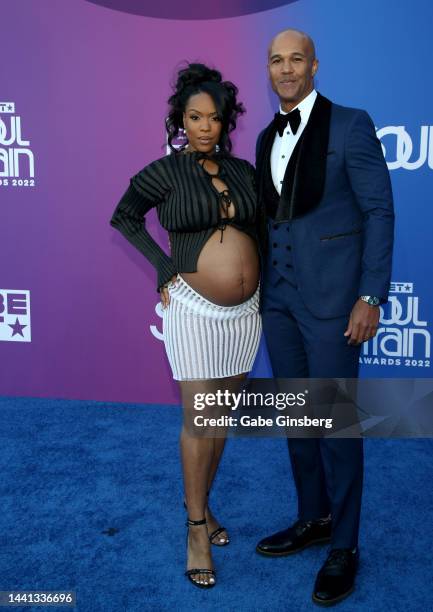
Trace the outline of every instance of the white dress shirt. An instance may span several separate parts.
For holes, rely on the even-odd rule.
[[[289,122],[282,136],[277,133],[275,137],[271,153],[271,169],[273,182],[278,194],[281,194],[281,190],[286,169],[291,155],[307,123],[317,96],[317,91],[313,89],[313,91],[300,102],[293,110],[298,107],[302,118],[296,134],[292,133]],[[280,105],[280,114],[288,114],[282,110]]]

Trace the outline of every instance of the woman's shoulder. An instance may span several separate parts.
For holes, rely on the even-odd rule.
[[[249,162],[248,160],[232,155],[226,157],[226,158],[229,162],[230,163],[236,166],[243,167],[249,169],[255,170],[254,165]]]
[[[244,173],[254,179],[256,171],[254,165],[247,160],[242,158],[233,156],[232,155],[228,158],[228,164],[232,165],[235,170]]]
[[[165,193],[171,189],[171,174],[169,166],[172,162],[171,155],[165,155],[154,160],[143,167],[131,177],[131,182],[140,192],[144,193],[148,191],[157,192],[161,195]]]
[[[152,170],[169,166],[172,160],[172,154],[166,155],[168,154],[166,154],[156,159],[155,159],[144,166],[141,171]]]
[[[137,171],[133,178],[143,179],[156,178],[162,179],[168,176],[167,171],[173,162],[171,153],[170,155],[165,155],[152,161]]]

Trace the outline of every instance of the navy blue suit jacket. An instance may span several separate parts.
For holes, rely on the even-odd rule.
[[[282,194],[291,199],[297,212],[291,223],[292,258],[300,292],[308,308],[317,318],[331,318],[349,314],[360,295],[378,296],[382,302],[387,302],[391,273],[394,226],[393,198],[389,173],[372,120],[365,111],[335,104],[318,94],[302,141],[293,183],[283,186]],[[263,251],[266,258],[266,214],[263,195],[265,164],[270,164],[270,151],[275,132],[272,123],[259,135],[257,142],[256,160],[259,200],[259,221],[262,225]]]

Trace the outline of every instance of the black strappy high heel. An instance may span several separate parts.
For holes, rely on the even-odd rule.
[[[224,531],[227,531],[225,527],[221,526],[218,526],[208,537],[212,545],[220,547],[228,545],[230,541],[228,537],[227,538],[224,543],[218,543],[213,541],[218,535]],[[187,510],[187,506],[185,501],[183,501],[183,503],[185,510]],[[209,497],[209,490],[207,493],[207,497]]]
[[[215,581],[216,575],[215,571],[207,568],[205,569],[201,568],[194,568],[185,571],[185,574],[191,583],[195,586],[199,588],[208,589],[214,587],[216,583]],[[198,582],[191,577],[195,574],[208,574],[210,578],[214,578],[214,582],[209,582],[205,584]],[[195,521],[188,518],[186,524],[188,528],[187,533],[187,548],[188,546],[188,541],[189,527],[191,526],[206,525],[207,522],[205,518],[201,520],[197,520]]]

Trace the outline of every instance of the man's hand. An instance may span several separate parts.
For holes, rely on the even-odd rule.
[[[379,306],[371,306],[359,298],[353,308],[350,317],[347,329],[343,335],[349,338],[348,343],[350,345],[357,345],[374,337],[376,334],[379,322],[380,312]]]

